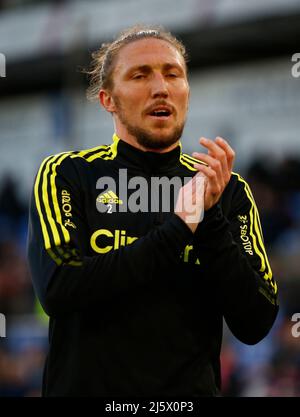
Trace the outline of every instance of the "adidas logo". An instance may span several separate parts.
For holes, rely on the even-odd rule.
[[[98,196],[96,201],[103,204],[123,204],[123,201],[112,191],[108,191],[104,193],[103,193]]]

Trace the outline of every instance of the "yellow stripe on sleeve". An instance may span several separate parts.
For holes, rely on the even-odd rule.
[[[244,189],[249,200],[251,204],[250,215],[250,236],[252,237],[253,245],[255,252],[260,258],[261,262],[260,272],[264,272],[264,279],[270,282],[276,294],[277,291],[277,287],[276,283],[272,281],[272,271],[268,259],[263,241],[263,240],[259,218],[258,210],[256,205],[251,191],[249,186],[245,180],[237,173],[232,173],[237,176],[239,182],[243,183]]]
[[[243,183],[244,189],[249,200],[251,204],[250,215],[250,234],[252,238],[253,244],[256,254],[260,257],[261,261],[261,266],[260,271],[264,273],[266,266],[264,257],[262,253],[259,249],[257,245],[257,239],[254,233],[253,234],[253,229],[254,221],[255,221],[253,213],[255,204],[253,199],[252,198],[250,193],[249,193],[246,181],[238,174],[236,174],[238,178],[239,181]]]
[[[61,246],[61,239],[58,232],[57,223],[61,225],[62,227],[64,238],[69,242],[69,232],[63,227],[60,211],[57,198],[57,193],[55,181],[57,166],[67,157],[72,153],[68,152],[64,152],[53,156],[51,156],[45,159],[40,168],[38,173],[34,188],[35,200],[41,224],[45,248],[48,251],[52,246]],[[50,187],[52,200],[56,217],[56,223],[53,217],[49,202],[49,194],[48,187],[49,185],[48,174],[50,174]],[[50,227],[51,232],[51,236],[49,235],[46,224]],[[41,202],[39,195],[39,190],[40,188],[42,193]],[[42,201],[44,207],[40,206]],[[53,238],[53,242],[51,244],[51,237]],[[41,174],[44,168],[43,176]]]
[[[44,205],[46,218],[49,225],[51,229],[54,243],[54,246],[60,246],[62,242],[58,231],[57,224],[61,225],[64,237],[67,242],[70,240],[69,234],[67,230],[63,230],[60,210],[58,205],[56,185],[55,182],[56,173],[56,169],[64,159],[70,155],[68,151],[67,153],[59,154],[55,156],[47,162],[46,167],[44,171],[42,183],[42,200]],[[50,187],[52,200],[56,217],[56,223],[55,221],[50,207],[48,189],[49,184],[48,175],[50,172]],[[49,242],[49,246],[45,246],[46,251],[52,247],[51,242]]]
[[[62,222],[61,210],[60,209],[57,196],[57,189],[55,181],[55,179],[57,175],[57,170],[56,172],[57,167],[61,164],[63,160],[69,156],[69,154],[65,154],[60,157],[57,161],[53,163],[52,168],[52,172],[50,178],[50,186],[54,211],[56,219],[56,224],[59,224],[63,234],[65,240],[65,244],[70,242],[70,235],[68,231],[64,226]],[[47,215],[49,212],[49,217],[51,216],[51,212],[49,204],[49,202],[47,199],[48,206]],[[56,235],[59,239],[60,240],[57,227],[56,228]],[[57,245],[55,240],[54,238],[55,245],[59,247],[59,242]],[[45,205],[46,207],[46,203],[45,201]]]
[[[51,247],[50,242],[50,240],[45,221],[42,212],[39,196],[39,187],[41,176],[41,174],[46,163],[54,157],[50,156],[44,160],[41,165],[37,175],[34,187],[34,192],[35,202],[39,217],[41,225],[45,248],[49,248]]]

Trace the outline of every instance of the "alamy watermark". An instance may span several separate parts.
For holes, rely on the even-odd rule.
[[[291,319],[291,321],[296,322],[292,327],[291,332],[292,332],[292,336],[296,338],[299,337],[300,337],[300,313],[294,313]]]
[[[6,319],[4,314],[0,313],[0,337],[6,337]]]
[[[199,212],[200,214],[200,222],[203,218],[204,212],[204,198],[205,178],[200,175],[195,175],[192,180],[191,177],[152,177],[148,179],[140,176],[128,177],[127,173],[127,169],[119,169],[119,177],[117,181],[114,178],[107,176],[99,178],[96,184],[97,189],[102,190],[97,197],[96,204],[97,210],[102,213],[112,213],[116,211],[124,213],[129,211],[133,213],[142,212],[150,212],[154,213],[163,212],[170,212],[175,207],[180,211],[185,211],[188,215],[187,222],[191,223],[199,221]],[[192,181],[190,185],[187,184]]]
[[[300,53],[294,53],[292,56],[291,61],[296,63],[292,66],[291,72],[293,77],[295,78],[299,78],[300,76]]]
[[[2,78],[6,77],[6,58],[4,54],[2,53],[0,53],[0,77]]]

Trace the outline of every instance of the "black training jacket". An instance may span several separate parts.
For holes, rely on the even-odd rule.
[[[277,289],[266,254],[258,212],[249,186],[240,175],[233,173],[219,203],[205,213],[204,218],[194,234],[174,212],[174,208],[146,211],[150,201],[145,193],[138,199],[138,192],[150,190],[153,178],[191,177],[197,172],[193,165],[196,160],[183,153],[180,146],[170,152],[161,154],[141,151],[129,145],[114,135],[113,144],[84,151],[66,152],[46,158],[41,165],[36,177],[31,201],[28,242],[28,257],[35,290],[44,309],[50,317],[49,335],[50,345],[44,373],[43,396],[214,396],[220,393],[220,355],[223,316],[233,335],[246,344],[256,344],[269,332],[277,313]],[[141,210],[137,212],[121,210],[130,199],[140,205]],[[112,181],[105,189],[96,188],[97,182],[105,177],[114,178],[117,188]],[[146,186],[133,188],[135,177],[141,177]],[[123,188],[132,187],[124,195]]]

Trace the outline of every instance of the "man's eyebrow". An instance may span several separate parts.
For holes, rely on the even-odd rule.
[[[147,72],[151,71],[151,66],[149,65],[138,65],[134,66],[128,69],[128,71],[126,71],[127,74],[132,73],[136,71]]]
[[[146,65],[137,65],[130,68],[126,72],[126,74],[130,74],[136,71],[140,71],[145,73],[149,73],[152,69],[152,66],[150,65],[144,64]],[[162,65],[162,67],[164,71],[172,69],[177,69],[183,72],[184,70],[180,65],[174,62],[175,63],[166,63]]]
[[[164,67],[163,65],[164,70],[177,69],[181,71],[183,71],[183,69],[179,64],[175,63],[166,63],[165,65],[164,63]]]

